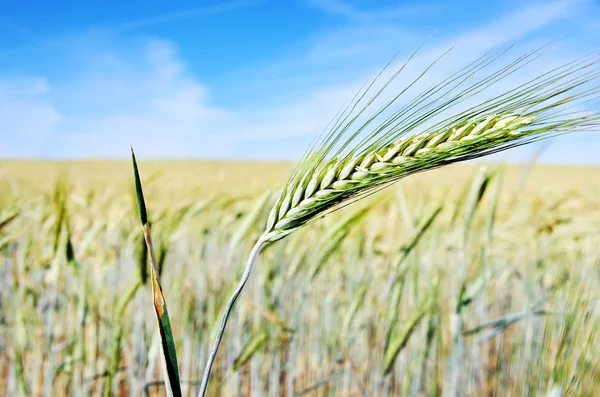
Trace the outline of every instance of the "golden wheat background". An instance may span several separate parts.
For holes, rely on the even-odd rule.
[[[472,162],[412,176],[363,202],[356,203],[274,244],[263,253],[231,319],[215,365],[208,395],[237,396],[436,396],[453,387],[461,395],[593,395],[600,387],[600,311],[598,286],[600,282],[600,191],[597,167],[490,165]],[[147,277],[148,266],[137,214],[130,162],[112,161],[53,162],[49,161],[0,161],[0,395],[151,395],[162,395],[158,339]],[[251,244],[262,231],[276,189],[286,181],[293,164],[263,162],[141,161],[139,165],[177,348],[184,395],[195,396],[221,311],[236,283]],[[453,311],[460,299],[462,325],[457,332]]]

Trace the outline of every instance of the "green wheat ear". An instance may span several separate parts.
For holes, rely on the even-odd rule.
[[[535,115],[522,116],[511,114],[491,115],[465,122],[433,132],[398,138],[393,144],[378,148],[327,163],[321,172],[306,174],[295,181],[288,183],[282,196],[272,210],[266,228],[266,241],[274,241],[283,237],[318,215],[352,197],[370,191],[376,186],[384,185],[413,173],[437,167],[461,160],[461,156],[483,155],[485,151],[534,133],[532,129],[524,131],[524,127],[531,126],[535,120]]]
[[[486,75],[487,69],[509,51],[491,51],[394,110],[394,106],[414,84],[424,78],[431,65],[422,74],[370,115],[366,113],[401,73],[414,54],[378,88],[377,84],[391,63],[374,79],[359,91],[351,103],[336,116],[329,128],[315,142],[296,167],[271,210],[264,232],[253,249],[242,277],[224,312],[220,329],[206,367],[199,397],[204,396],[213,362],[230,312],[248,278],[255,258],[262,247],[284,237],[314,220],[330,213],[353,201],[363,198],[409,175],[454,163],[479,157],[569,132],[599,129],[600,115],[595,111],[585,111],[581,106],[600,98],[598,55],[586,56],[549,71],[526,83],[460,112],[451,113],[456,105],[482,92],[540,57],[544,47],[525,54]]]

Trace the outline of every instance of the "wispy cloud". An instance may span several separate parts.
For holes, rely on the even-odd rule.
[[[375,9],[365,9],[354,6],[345,1],[339,0],[307,0],[307,4],[325,12],[338,15],[347,18],[356,22],[367,23],[375,22],[385,20],[389,21],[400,18],[422,17],[426,15],[436,14],[441,12],[450,5],[447,3],[434,3],[430,2],[421,4],[404,5]]]
[[[242,0],[238,1],[223,2],[219,4],[208,6],[185,9],[148,17],[144,17],[132,20],[110,27],[100,30],[104,33],[125,33],[148,27],[190,19],[216,15],[234,11],[266,3],[271,0]]]

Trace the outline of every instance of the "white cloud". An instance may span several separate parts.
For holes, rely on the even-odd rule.
[[[210,105],[207,89],[191,75],[186,66],[179,58],[173,45],[166,41],[152,40],[144,48],[141,59],[133,59],[122,53],[113,53],[108,59],[118,59],[108,67],[96,66],[93,72],[75,83],[68,91],[73,98],[93,96],[79,112],[65,119],[56,133],[64,144],[63,149],[65,155],[73,154],[77,156],[115,156],[126,152],[128,145],[132,144],[147,156],[176,156],[211,155],[208,148],[218,143],[211,134],[215,132],[222,121],[235,119],[227,111]],[[226,154],[218,151],[217,155]],[[104,87],[99,82],[106,83]]]
[[[16,78],[9,81],[0,81],[0,146],[3,156],[10,157],[33,156],[45,151],[45,146],[53,128],[61,121],[61,115],[47,100],[45,95],[50,91],[50,85],[44,78]]]

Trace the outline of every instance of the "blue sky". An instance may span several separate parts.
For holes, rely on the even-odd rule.
[[[316,134],[322,131],[341,105],[400,48],[414,49],[435,32],[415,62],[415,66],[457,44],[443,67],[432,72],[431,81],[494,48],[520,41],[517,51],[525,51],[555,39],[562,44],[535,66],[541,70],[600,49],[600,2],[593,0],[487,2],[465,1],[318,0],[154,1],[53,2],[23,0],[3,3],[0,7],[0,157],[25,158],[102,158],[127,157],[130,143],[142,157],[276,158],[298,158]],[[600,141],[593,133],[561,137],[546,148],[541,158],[544,162],[595,163]],[[537,148],[523,148],[504,156],[509,160],[526,160]]]

